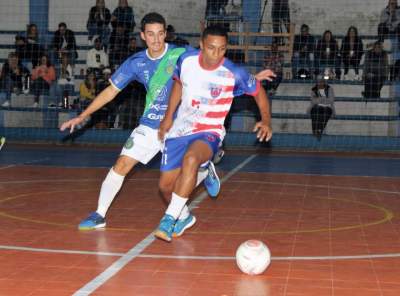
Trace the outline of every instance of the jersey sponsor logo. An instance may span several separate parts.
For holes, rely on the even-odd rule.
[[[146,116],[150,119],[153,120],[160,120],[160,121],[164,118],[164,114],[160,114],[150,113]]]
[[[167,105],[157,104],[151,104],[149,108],[150,109],[152,109],[156,111],[163,111],[167,110],[168,105],[167,107]]]
[[[134,146],[133,137],[129,137],[126,142],[124,146],[125,149],[130,149]]]
[[[145,67],[146,65],[147,64],[143,62],[139,62],[135,65],[137,65],[137,67]]]
[[[192,99],[192,107],[195,107],[199,108],[201,102],[197,100]]]
[[[254,75],[250,75],[250,76],[247,83],[248,87],[250,88],[256,84],[256,79]]]
[[[210,89],[210,93],[213,98],[217,98],[221,93],[222,92],[222,88],[220,87],[211,87]]]

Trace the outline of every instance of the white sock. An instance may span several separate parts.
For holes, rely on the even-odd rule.
[[[182,210],[178,218],[179,220],[183,220],[189,217],[190,213],[190,211],[187,205],[185,205]]]
[[[165,213],[169,215],[170,215],[176,219],[179,217],[185,205],[188,200],[188,198],[185,198],[178,195],[174,193],[172,193],[172,198],[170,203]]]
[[[207,176],[208,174],[208,168],[199,168],[197,176],[196,188]]]
[[[106,216],[107,211],[116,195],[119,191],[121,187],[125,177],[118,174],[111,168],[109,172],[103,182],[101,188],[98,203],[97,213],[104,217]]]

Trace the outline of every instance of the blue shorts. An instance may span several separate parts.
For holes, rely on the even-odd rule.
[[[220,142],[220,138],[214,134],[204,132],[206,133],[198,133],[186,136],[179,137],[167,139],[165,142],[165,148],[164,146],[161,162],[161,171],[168,171],[173,170],[182,166],[182,162],[185,154],[188,149],[192,143],[199,140],[204,142],[209,145],[211,149],[213,154],[210,159],[212,159],[213,155],[218,151],[219,144]]]

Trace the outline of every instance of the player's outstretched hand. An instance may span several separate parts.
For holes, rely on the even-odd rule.
[[[253,131],[257,133],[257,139],[261,142],[265,141],[268,142],[272,137],[272,129],[269,124],[262,121],[260,121],[256,123]]]
[[[84,120],[85,119],[78,116],[70,120],[63,123],[60,128],[60,131],[63,131],[67,129],[70,129],[70,133],[72,133],[74,130],[75,126],[77,126],[83,122]]]
[[[276,77],[276,75],[273,71],[269,69],[266,69],[261,71],[255,75],[256,79],[260,81],[266,80],[271,81]]]
[[[165,136],[168,131],[169,131],[172,126],[173,122],[173,120],[166,117],[161,121],[160,125],[158,135],[160,141],[164,141]]]

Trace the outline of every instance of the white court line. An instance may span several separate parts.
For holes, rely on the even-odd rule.
[[[34,163],[43,161],[51,159],[47,157],[45,157],[47,158],[43,158],[30,161],[22,163],[12,164],[14,165],[9,165],[5,167],[0,167],[0,170],[2,170],[14,167],[25,165],[29,165]]]
[[[273,256],[270,258],[274,261],[283,261],[304,260],[308,261],[321,260],[343,260],[366,259],[393,258],[400,258],[400,253],[388,253],[386,254],[367,254],[346,256],[348,255],[340,256]],[[8,246],[0,245],[0,249],[4,250],[21,251],[64,254],[83,255],[105,256],[114,257],[122,257],[126,253],[103,252],[76,250],[50,249],[46,248],[37,248],[13,246]],[[154,259],[159,259],[196,260],[235,260],[235,256],[197,256],[175,255],[151,254],[140,254],[135,257]]]
[[[152,232],[148,236],[132,248],[125,254],[100,274],[77,291],[72,296],[83,296],[89,295],[102,285],[122,269],[126,265],[135,258],[139,256],[142,251],[156,240]],[[225,177],[221,179],[221,184],[227,180],[257,156],[255,153],[246,159],[236,167],[228,173]],[[203,192],[191,202],[189,208],[195,207],[201,202],[208,196],[206,192]]]

